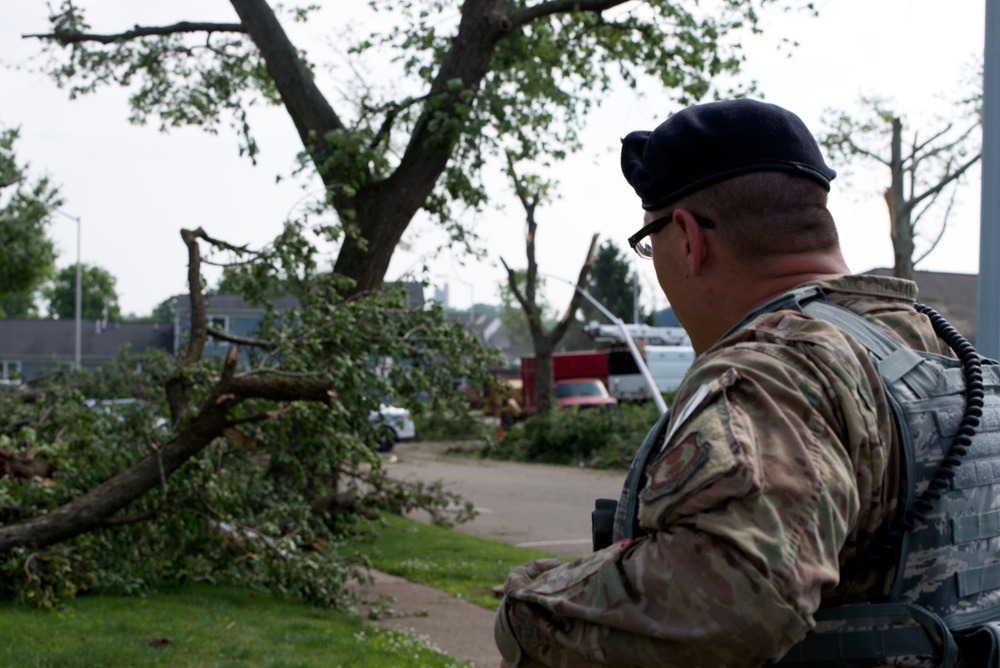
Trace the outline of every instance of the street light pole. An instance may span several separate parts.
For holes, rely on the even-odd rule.
[[[81,369],[81,361],[82,321],[82,277],[81,254],[81,221],[80,217],[76,217],[77,227],[77,254],[75,288],[75,365],[77,370]]]
[[[474,283],[457,277],[453,277],[459,282],[469,287],[470,291],[470,304],[468,317],[470,330],[474,324]]]
[[[82,276],[81,253],[81,229],[82,225],[80,216],[73,216],[58,209],[53,209],[54,212],[75,221],[77,225],[77,250],[76,267],[75,290],[75,342],[74,361],[76,369],[81,369],[82,313]]]

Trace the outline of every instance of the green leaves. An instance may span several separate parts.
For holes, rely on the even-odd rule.
[[[488,2],[481,0],[372,0],[368,6],[378,15],[377,28],[359,36],[335,13],[332,20],[343,22],[336,48],[345,56],[351,77],[322,92],[304,50],[288,44],[266,1],[236,2],[243,24],[182,24],[140,28],[117,35],[92,35],[80,9],[66,1],[53,19],[45,49],[53,56],[48,72],[75,97],[115,83],[130,90],[132,123],[158,119],[162,131],[191,124],[214,134],[226,120],[240,138],[240,151],[254,159],[259,149],[252,132],[250,111],[258,103],[284,104],[303,140],[302,164],[318,172],[327,190],[316,206],[333,207],[351,240],[362,230],[367,240],[398,239],[421,207],[435,216],[456,240],[466,241],[461,209],[481,210],[489,201],[484,172],[510,152],[518,161],[551,167],[581,148],[581,134],[590,113],[621,84],[684,104],[719,93],[719,81],[738,72],[742,57],[739,34],[758,31],[758,12],[769,0],[717,0],[704,5],[673,0],[611,1],[608,8],[585,10],[567,3]],[[379,283],[388,264],[384,251],[365,271],[353,257],[338,257],[337,266],[368,289]],[[321,20],[316,5],[290,9],[294,22]],[[349,252],[370,250],[365,242],[343,246]]]
[[[157,117],[161,130],[192,125],[214,134],[225,119],[240,138],[240,152],[254,161],[258,148],[247,119],[247,110],[258,103],[278,104],[280,100],[257,50],[249,39],[217,26],[204,33],[194,26],[159,35],[141,36],[124,34],[114,39],[87,40],[79,38],[91,28],[85,21],[83,10],[69,2],[63,2],[60,14],[50,17],[54,31],[43,47],[51,56],[49,73],[60,87],[67,89],[71,99],[96,92],[102,87],[117,84],[130,90],[130,123],[144,124]]]
[[[51,184],[47,176],[32,180],[28,174],[28,166],[17,163],[14,145],[19,136],[19,129],[0,130],[0,310],[0,316],[13,317],[26,317],[33,309],[33,294],[49,276],[55,261],[55,249],[47,234],[47,227],[53,211],[63,204],[57,187]]]
[[[104,522],[97,530],[41,550],[16,549],[0,558],[0,595],[47,607],[83,591],[140,592],[154,583],[206,580],[258,587],[325,605],[344,604],[350,597],[342,585],[367,563],[354,544],[359,518],[376,519],[381,512],[423,508],[445,521],[445,508],[459,500],[438,486],[413,485],[389,479],[378,454],[378,425],[370,417],[382,402],[401,404],[426,423],[428,414],[467,423],[468,400],[453,381],[463,377],[478,385],[487,384],[494,359],[463,326],[450,323],[439,306],[413,305],[403,285],[346,298],[351,282],[317,270],[316,249],[301,225],[290,225],[270,246],[257,252],[216,241],[219,255],[239,259],[226,280],[265,309],[255,338],[267,346],[246,345],[235,380],[327,380],[337,395],[332,404],[229,396],[224,434],[185,460],[181,468]],[[186,438],[197,407],[218,405],[221,365],[208,359],[171,373],[177,362],[164,355],[135,355],[125,352],[114,366],[39,380],[30,404],[18,392],[0,393],[0,449],[17,458],[48,462],[56,472],[29,480],[0,476],[0,528],[42,516],[96,489],[128,468]],[[163,388],[170,381],[183,388],[192,411],[175,425],[169,421]],[[273,309],[271,300],[289,286],[297,288],[298,307]],[[86,409],[83,400],[129,397],[143,400],[126,405],[103,403]]]
[[[82,265],[80,269],[81,279],[81,318],[88,320],[119,320],[121,315],[116,288],[116,278],[102,267],[91,265]],[[54,277],[53,282],[45,287],[42,292],[48,303],[49,316],[61,319],[71,319],[75,317],[76,284],[77,266],[73,264],[59,270]]]

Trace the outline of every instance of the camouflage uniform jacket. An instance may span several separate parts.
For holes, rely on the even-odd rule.
[[[494,627],[497,645],[510,666],[756,666],[778,659],[814,625],[813,615],[821,604],[868,600],[883,592],[888,574],[874,572],[840,585],[840,567],[868,544],[884,519],[895,511],[898,481],[898,447],[890,409],[875,368],[863,346],[830,323],[793,311],[768,312],[730,332],[696,360],[677,393],[664,444],[647,471],[639,505],[639,526],[649,534],[633,541],[624,540],[567,565],[555,559],[533,562],[514,569],[508,577]],[[917,288],[911,281],[864,275],[819,282],[830,301],[858,313],[907,346],[952,357],[949,348],[936,337],[929,322],[912,308]]]

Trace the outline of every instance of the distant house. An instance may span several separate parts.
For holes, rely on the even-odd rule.
[[[502,321],[500,317],[492,314],[454,312],[447,314],[447,319],[451,322],[464,325],[486,345],[498,351],[503,359],[503,364],[508,367],[520,365],[521,356],[533,353],[529,336],[516,337],[509,327]]]
[[[241,296],[233,294],[206,295],[206,315],[209,327],[241,338],[255,338],[258,334],[261,321],[265,313],[265,308],[248,304]],[[173,350],[175,354],[179,354],[182,346],[186,342],[191,323],[190,296],[186,294],[175,296],[175,320]],[[419,283],[404,283],[408,293],[408,304],[411,309],[421,309],[424,303],[423,286]],[[224,355],[232,344],[226,341],[209,337],[204,352],[205,357]],[[284,296],[274,300],[273,305],[278,312],[300,307],[298,299],[292,296]]]
[[[257,336],[265,311],[263,307],[249,305],[242,297],[232,294],[206,295],[206,315],[209,327],[238,337],[253,338]],[[190,296],[186,294],[175,297],[175,317],[173,345],[172,349],[175,355],[180,354],[182,346],[187,342],[191,324],[191,311]],[[232,344],[228,342],[209,337],[204,348],[204,357],[223,356]],[[278,312],[298,307],[299,303],[296,297],[285,296],[274,300],[274,305]]]
[[[0,379],[28,379],[55,368],[75,366],[76,353],[76,324],[74,319],[51,320],[0,319]],[[83,321],[81,326],[80,361],[83,368],[98,367],[113,360],[127,344],[134,353],[157,347],[176,356],[190,328],[190,298],[187,294],[175,296],[175,319],[173,323]],[[252,338],[257,334],[264,312],[263,308],[250,306],[241,297],[231,294],[207,295],[207,316],[211,327],[235,336]],[[423,308],[423,286],[418,283],[406,283],[410,308]],[[225,354],[231,344],[210,338],[206,344],[205,355]],[[292,296],[275,300],[276,309],[281,310],[297,307],[299,302]]]
[[[943,316],[965,337],[974,344],[977,324],[977,309],[978,275],[942,272],[914,271],[914,280],[918,286],[918,301],[936,310]],[[670,307],[654,313],[654,324],[661,326],[675,326],[679,324]],[[863,273],[890,277],[893,273],[892,268],[876,268]]]
[[[72,319],[51,320],[0,319],[0,379],[27,379],[60,367],[70,367],[75,364],[76,348],[76,322]],[[80,351],[81,366],[85,368],[97,367],[112,361],[127,343],[135,353],[155,347],[171,352],[174,346],[174,327],[169,323],[129,322],[110,322],[85,320],[81,324]]]
[[[914,279],[918,286],[918,301],[936,310],[943,316],[966,338],[974,345],[977,325],[977,313],[978,275],[942,272],[914,271]],[[887,276],[892,276],[892,268],[876,268],[864,273]]]
[[[680,327],[680,324],[673,312],[672,308],[669,306],[661,310],[654,312],[653,317],[653,325],[657,327]]]

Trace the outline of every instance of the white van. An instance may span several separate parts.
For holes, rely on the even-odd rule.
[[[660,392],[664,393],[676,390],[687,371],[695,359],[694,349],[690,346],[662,346],[646,345],[644,351],[645,362]]]

